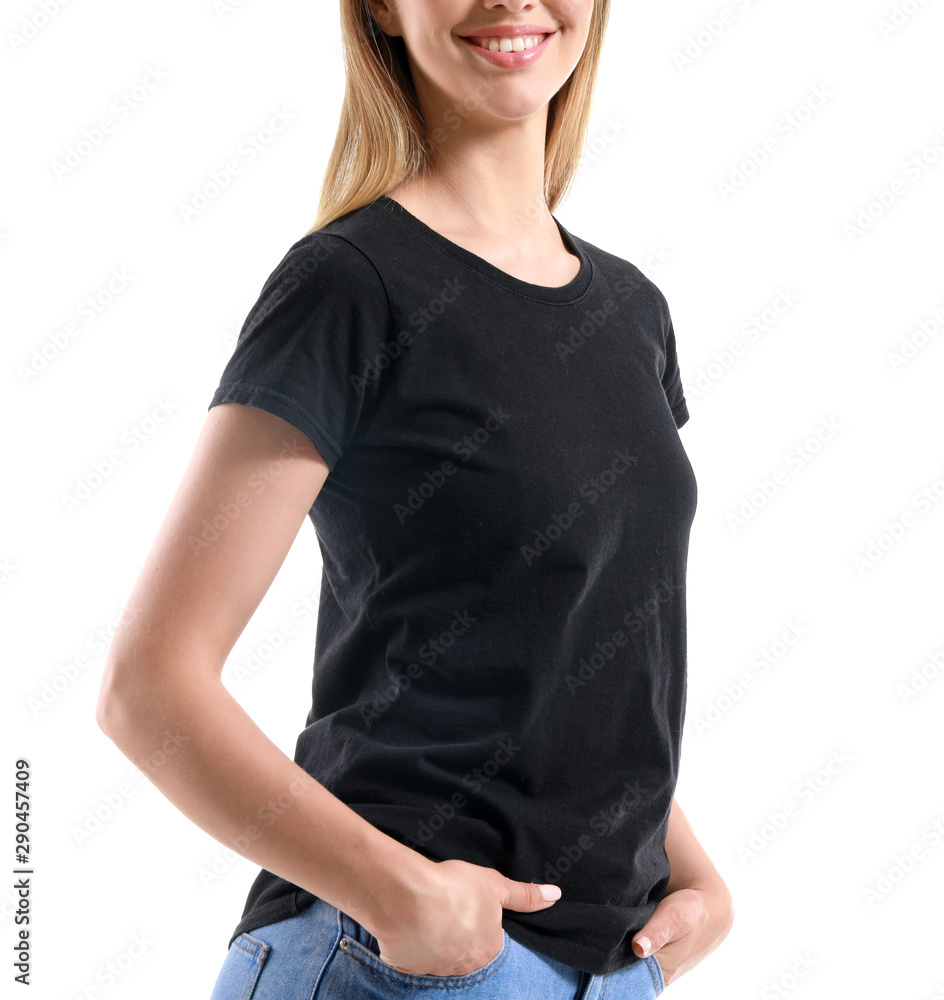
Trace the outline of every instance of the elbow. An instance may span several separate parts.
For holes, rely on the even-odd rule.
[[[117,743],[117,735],[120,730],[120,720],[124,714],[124,710],[120,707],[118,696],[103,683],[95,708],[95,721],[101,731],[113,741]]]
[[[100,730],[115,743],[128,716],[129,699],[128,694],[129,672],[131,668],[122,668],[114,658],[107,658],[95,709],[95,720]]]
[[[113,702],[110,698],[106,696],[103,689],[99,694],[95,710],[95,720],[100,730],[106,735],[110,737],[114,724],[115,711]]]
[[[192,715],[194,702],[208,697],[211,693],[205,685],[203,672],[188,665],[189,673],[179,666],[156,666],[152,661],[139,659],[107,660],[95,708],[95,720],[100,730],[127,755],[161,746],[169,739],[172,743],[187,740],[179,735],[178,727]]]
[[[734,923],[735,911],[733,899],[730,891],[726,885],[722,884],[722,890],[719,894],[719,906],[718,915],[719,931],[721,939],[727,936],[730,932]]]

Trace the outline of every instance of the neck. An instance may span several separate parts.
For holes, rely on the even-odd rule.
[[[421,110],[432,140],[433,149],[426,170],[409,185],[428,202],[434,202],[450,215],[455,229],[492,233],[497,237],[526,243],[551,235],[557,239],[557,230],[544,196],[544,169],[547,108],[524,119],[497,124],[466,117],[451,102],[421,101]],[[449,123],[438,128],[437,122]]]

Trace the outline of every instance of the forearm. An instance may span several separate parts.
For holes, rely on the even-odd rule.
[[[681,975],[698,964],[722,942],[731,929],[734,913],[731,895],[726,884],[697,839],[677,800],[672,800],[665,843],[665,849],[671,870],[667,887],[652,916],[634,937],[633,946],[639,958],[657,952],[668,985]]]
[[[665,843],[665,849],[671,868],[670,880],[666,890],[667,894],[681,888],[714,886],[728,894],[727,886],[706,852],[697,839],[693,830],[682,810],[677,799],[673,799]]]
[[[381,928],[393,921],[400,894],[427,888],[434,863],[374,827],[314,779],[272,743],[217,678],[208,670],[179,671],[172,681],[124,696],[112,693],[100,700],[98,724],[120,749],[180,811],[218,841],[257,864],[320,897],[370,928]]]

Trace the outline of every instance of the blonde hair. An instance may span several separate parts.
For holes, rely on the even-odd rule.
[[[346,74],[345,91],[337,134],[324,177],[317,216],[308,233],[316,232],[338,217],[371,202],[423,171],[435,143],[421,119],[403,38],[384,35],[369,11],[367,0],[340,0],[341,32]],[[586,47],[573,73],[549,102],[545,149],[544,195],[550,212],[554,212],[575,177],[589,124],[591,104],[611,0],[595,0]]]

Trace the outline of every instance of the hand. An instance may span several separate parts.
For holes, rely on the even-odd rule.
[[[731,928],[734,912],[730,894],[723,882],[708,882],[679,888],[665,895],[659,903],[649,920],[633,939],[634,952],[641,957],[655,953],[664,973],[666,986],[699,963],[724,940]],[[651,942],[651,947],[645,947],[644,938]]]
[[[431,863],[430,880],[414,890],[409,898],[397,900],[397,910],[384,931],[368,929],[378,941],[381,960],[406,974],[445,976],[464,975],[485,965],[498,955],[503,945],[502,909],[506,908],[521,912],[534,912],[550,907],[557,899],[545,900],[539,884],[510,880],[496,870],[455,859]],[[549,887],[560,898],[560,889],[556,886]]]

